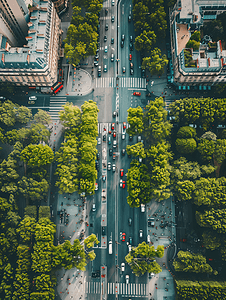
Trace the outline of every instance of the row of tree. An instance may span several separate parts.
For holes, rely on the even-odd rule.
[[[186,125],[193,124],[202,127],[205,131],[212,129],[212,126],[225,125],[226,123],[226,99],[198,98],[184,98],[176,101],[170,104],[169,108],[170,112],[170,116],[174,117],[174,122],[180,125]]]
[[[143,0],[135,0],[133,8],[133,17],[135,30],[139,35],[135,39],[135,48],[137,51],[141,51],[142,56],[144,57],[142,63],[142,69],[148,69],[151,74],[162,75],[164,70],[164,67],[168,62],[166,55],[162,56],[160,48],[154,48],[155,43],[157,38],[164,38],[166,33],[167,26],[166,15],[165,9],[168,9],[167,5],[164,9],[164,0],[153,0],[149,1]]]
[[[56,184],[59,188],[60,193],[72,193],[76,191],[80,193],[90,194],[94,193],[97,174],[95,167],[95,160],[97,152],[96,147],[97,143],[96,138],[98,134],[97,126],[98,124],[98,111],[99,111],[95,102],[91,100],[84,103],[80,109],[71,103],[64,105],[64,110],[60,112],[60,120],[66,129],[65,134],[65,141],[56,154],[56,159],[58,163],[56,170],[58,177]]]
[[[72,3],[73,9],[73,13],[70,25],[67,32],[67,36],[65,40],[65,45],[64,49],[65,53],[65,56],[71,64],[77,66],[81,60],[91,55],[95,55],[97,50],[99,19],[99,14],[103,6],[102,1],[96,0],[87,1],[73,0]],[[82,8],[85,9],[85,13],[86,14],[82,13]]]
[[[210,300],[214,299],[219,300],[226,298],[226,282],[212,281],[197,281],[181,280],[177,280],[175,281],[176,285],[177,299],[180,300],[188,300],[192,299],[203,300]]]
[[[164,108],[164,103],[163,98],[157,98],[146,106],[145,113],[143,113],[140,107],[128,109],[128,116],[127,120],[130,126],[127,131],[131,136],[143,133],[145,137],[145,143],[139,142],[132,146],[128,145],[126,149],[127,154],[139,159],[142,163],[142,164],[136,160],[132,160],[130,169],[128,170],[127,185],[129,194],[127,200],[131,207],[139,207],[141,203],[148,203],[153,197],[157,200],[162,200],[167,199],[170,195],[170,191],[168,187],[170,184],[170,174],[169,159],[171,158],[171,154],[169,151],[169,146],[166,142],[171,130],[172,126],[167,119],[167,113]]]

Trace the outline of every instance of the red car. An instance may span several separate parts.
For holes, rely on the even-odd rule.
[[[125,187],[125,180],[124,182],[121,178],[120,183],[120,187],[124,189]]]
[[[131,62],[132,58],[132,55],[130,53],[129,55],[129,59]]]
[[[124,173],[124,170],[122,169],[120,169],[120,177],[123,177]]]
[[[124,233],[122,233],[122,242],[125,242],[126,236],[126,234]]]
[[[116,138],[116,132],[114,130],[113,134],[113,138]]]
[[[123,122],[123,129],[126,129],[126,122]]]
[[[115,128],[115,123],[112,123],[111,126],[111,130],[114,130]]]
[[[141,93],[139,92],[134,92],[133,95],[136,96],[141,96]]]

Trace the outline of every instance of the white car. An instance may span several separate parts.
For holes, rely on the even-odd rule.
[[[129,275],[127,275],[125,276],[126,280],[126,284],[129,284]]]
[[[114,163],[112,166],[112,170],[114,173],[116,169],[116,165]]]
[[[98,145],[102,144],[101,143],[101,138],[98,138]]]
[[[113,142],[113,148],[116,148],[117,143],[115,139]]]
[[[145,205],[143,204],[141,204],[141,212],[145,212]]]
[[[111,162],[108,162],[108,169],[110,172],[111,168]]]
[[[122,272],[125,271],[125,263],[121,263],[121,270]]]
[[[31,96],[30,95],[29,100],[33,100],[33,101],[37,100],[37,97],[35,96]]]
[[[123,132],[122,134],[122,140],[126,139],[125,138],[125,134]]]
[[[104,52],[107,53],[108,49],[108,47],[106,45],[105,48]]]

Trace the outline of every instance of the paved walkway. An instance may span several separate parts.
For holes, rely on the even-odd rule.
[[[167,299],[170,300],[175,300],[175,293],[174,289],[173,278],[168,262],[174,254],[173,250],[175,246],[176,235],[175,222],[175,211],[173,197],[171,197],[165,201],[157,202],[152,200],[148,206],[148,217],[154,218],[155,223],[155,227],[148,227],[148,233],[150,236],[151,242],[156,249],[158,245],[163,245],[165,250],[163,258],[157,258],[156,260],[159,264],[163,271],[149,279],[149,291],[150,299],[159,300]],[[168,224],[168,226],[162,228],[159,226],[164,224]]]

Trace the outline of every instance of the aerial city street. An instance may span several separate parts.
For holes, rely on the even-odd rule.
[[[0,299],[116,300],[173,300],[192,299],[205,300],[226,299],[226,280],[225,275],[226,247],[226,97],[226,1],[192,0],[87,0],[0,0],[0,46],[1,50],[0,73],[0,191],[1,232],[0,255]]]

